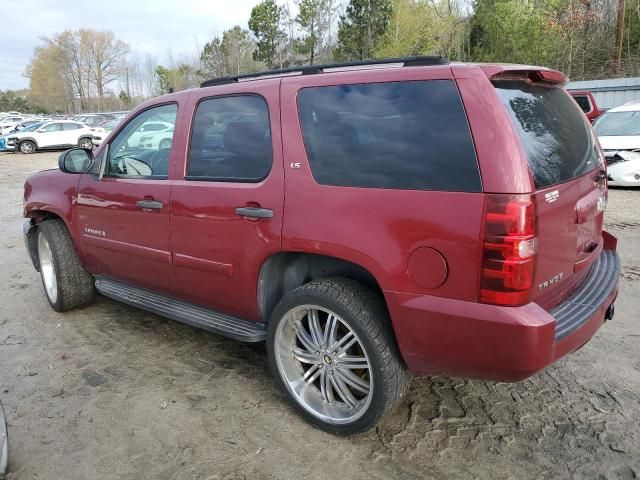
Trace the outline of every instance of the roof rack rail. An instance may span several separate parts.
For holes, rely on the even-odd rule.
[[[360,61],[313,65],[293,67],[239,75],[215,78],[202,83],[200,87],[207,87],[235,83],[245,80],[281,76],[305,75],[323,73],[328,70],[336,70],[371,66],[393,64],[401,64],[405,67],[421,66],[444,65],[450,64],[448,60],[440,56],[410,56],[412,57],[389,58],[377,60],[364,60]]]

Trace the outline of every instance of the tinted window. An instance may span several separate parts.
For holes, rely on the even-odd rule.
[[[266,103],[260,96],[248,95],[215,98],[205,100],[199,104],[194,121],[190,148],[187,178],[220,181],[256,182],[265,178],[270,171],[272,160],[272,148],[268,108]]]
[[[69,130],[76,130],[81,128],[82,127],[78,124],[74,123],[64,123],[63,125],[63,129],[68,131]]]
[[[578,103],[583,112],[588,113],[591,111],[591,106],[588,97],[584,96],[573,96],[574,100]]]
[[[169,126],[165,124],[161,124],[153,123],[144,126],[144,131],[147,132],[165,130],[170,127]]]
[[[481,191],[481,183],[468,123],[454,82],[447,80],[381,83],[307,88],[299,91],[298,106],[305,144],[313,175],[318,183],[330,185],[400,189],[469,191]]]
[[[132,119],[126,125],[111,142],[109,146],[109,157],[106,171],[106,175],[145,177],[166,177],[168,173],[168,165],[173,136],[173,128],[177,114],[177,107],[174,103],[149,109],[142,112]],[[159,132],[148,132],[145,127],[151,124],[156,124],[160,123],[166,126],[167,130]]]
[[[494,82],[497,91],[508,112],[527,154],[529,165],[532,170],[536,187],[541,188],[564,182],[593,170],[601,163],[596,143],[587,121],[577,108],[565,90],[559,87],[535,85],[527,82],[510,80]]]

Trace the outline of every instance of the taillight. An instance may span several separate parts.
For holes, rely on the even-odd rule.
[[[512,195],[490,194],[486,198],[480,297],[480,302],[509,306],[515,306],[527,303],[532,295],[537,247],[535,203],[532,195]]]

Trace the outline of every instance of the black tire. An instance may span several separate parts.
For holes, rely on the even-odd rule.
[[[43,268],[43,257],[40,250],[42,248],[40,238],[38,238],[38,252],[40,264],[40,272],[47,297],[51,306],[55,311],[60,312],[87,305],[91,303],[94,297],[94,277],[84,269],[76,252],[70,235],[64,223],[57,219],[43,221],[38,226],[37,235],[45,237],[50,249],[56,286],[56,294],[53,300],[47,290]]]
[[[92,150],[93,148],[93,143],[92,139],[87,137],[84,137],[78,140],[78,147],[84,149],[88,150]]]
[[[357,434],[373,429],[383,417],[391,413],[407,392],[411,381],[411,377],[404,364],[399,353],[386,305],[380,296],[358,282],[344,278],[329,278],[310,282],[290,292],[280,300],[273,312],[268,326],[267,347],[269,364],[277,384],[293,406],[307,421],[319,428],[332,434],[345,435]],[[370,361],[372,380],[371,400],[363,415],[350,423],[336,424],[325,421],[309,412],[290,391],[280,371],[275,357],[276,331],[288,312],[302,305],[315,305],[328,309],[338,315],[356,333],[364,350]]]
[[[26,140],[19,143],[18,148],[19,152],[25,154],[31,154],[36,152],[37,148],[36,144],[34,142],[27,140]]]

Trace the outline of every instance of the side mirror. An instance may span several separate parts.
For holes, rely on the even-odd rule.
[[[62,153],[59,157],[58,165],[60,170],[63,172],[73,174],[79,174],[86,173],[92,165],[94,160],[93,154],[91,151],[80,148],[73,148]]]

